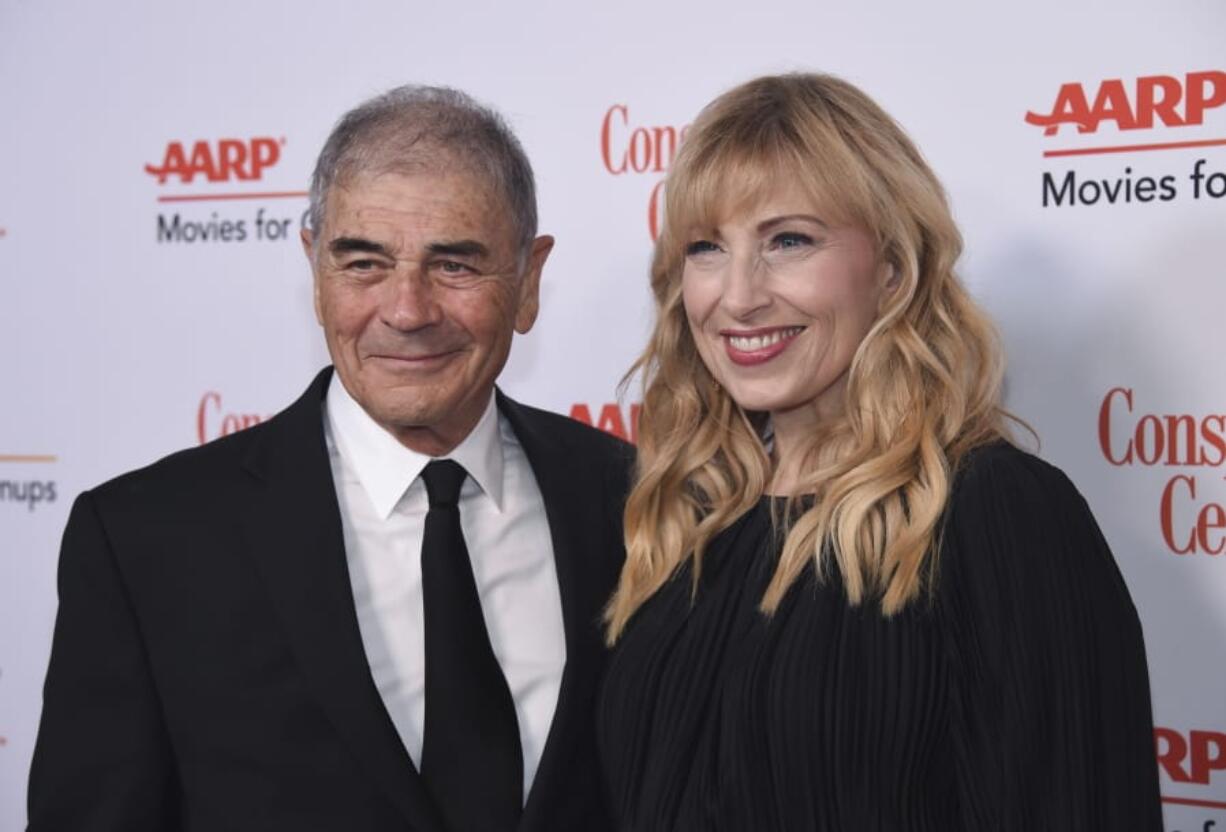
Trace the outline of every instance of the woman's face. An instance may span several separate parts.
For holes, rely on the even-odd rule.
[[[770,412],[775,419],[812,416],[815,422],[840,413],[850,362],[876,318],[881,295],[894,273],[878,259],[873,239],[866,230],[825,220],[803,189],[790,182],[777,184],[751,207],[726,214],[715,228],[697,230],[688,237],[682,279],[683,303],[694,340],[706,367],[739,405],[748,410]]]

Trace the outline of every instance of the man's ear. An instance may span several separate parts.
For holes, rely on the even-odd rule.
[[[308,228],[303,228],[300,233],[300,238],[304,253],[311,267],[313,286],[313,304],[317,321],[322,326],[323,320],[321,306],[320,283],[314,255],[314,238],[312,233]]]
[[[539,302],[540,280],[543,268],[555,242],[552,236],[544,235],[536,238],[533,243],[524,272],[520,280],[519,295],[514,325],[516,333],[525,334],[531,330],[539,311]]]

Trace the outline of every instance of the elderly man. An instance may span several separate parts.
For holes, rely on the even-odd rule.
[[[554,241],[537,235],[533,175],[521,147],[498,117],[455,90],[404,87],[365,103],[342,118],[321,152],[312,183],[310,225],[302,240],[314,273],[315,306],[335,368],[322,371],[299,400],[271,421],[201,448],[185,451],[80,495],[72,511],[61,551],[59,611],[30,786],[30,831],[54,830],[434,830],[599,830],[607,826],[595,763],[591,710],[602,654],[599,614],[621,567],[620,512],[628,469],[625,445],[579,423],[517,404],[494,390],[515,332],[528,332],[537,316],[539,276]]]

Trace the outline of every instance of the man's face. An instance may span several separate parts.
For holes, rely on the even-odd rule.
[[[410,448],[434,455],[446,453],[463,439],[479,420],[507,357],[514,332],[527,333],[537,314],[540,271],[554,241],[548,237],[538,238],[520,270],[514,224],[507,215],[503,199],[478,178],[458,170],[427,173],[360,175],[334,185],[329,193],[317,247],[308,231],[302,235],[305,249],[313,264],[315,306],[339,380],[372,418]]]

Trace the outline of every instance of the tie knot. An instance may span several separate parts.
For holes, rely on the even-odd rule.
[[[430,508],[457,506],[461,487],[467,475],[466,471],[458,462],[448,459],[430,461],[420,474],[426,486]]]

